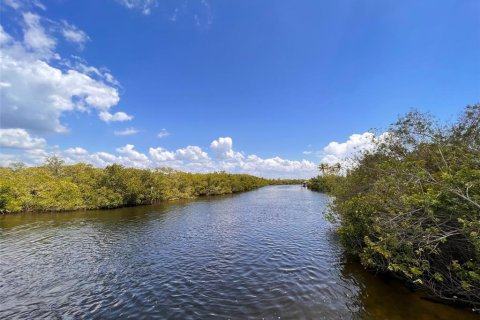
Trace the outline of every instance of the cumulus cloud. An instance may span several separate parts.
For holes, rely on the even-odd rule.
[[[138,130],[132,127],[117,131],[114,131],[114,133],[115,135],[120,136],[127,136],[134,135],[138,133]]]
[[[244,158],[244,157],[241,153],[233,151],[233,143],[232,138],[228,137],[221,137],[216,140],[215,140],[211,143],[210,147],[215,153],[217,157],[218,158],[224,160],[239,160]]]
[[[123,147],[118,148],[115,150],[119,153],[124,155],[129,159],[136,161],[147,161],[148,157],[146,155],[134,150],[134,145],[130,144],[128,144]]]
[[[115,81],[111,74],[83,64],[83,68],[69,60],[64,59],[55,51],[57,42],[50,32],[43,27],[41,15],[30,12],[26,12],[21,14],[22,20],[23,39],[16,39],[6,32],[3,27],[0,27],[0,72],[1,76],[0,97],[2,104],[0,111],[1,124],[3,128],[21,128],[38,132],[64,132],[69,130],[61,123],[61,117],[64,113],[76,111],[83,112],[93,110],[98,111],[104,121],[125,121],[133,118],[123,112],[110,113],[109,110],[119,102],[119,93],[115,84],[107,80],[108,77]],[[74,40],[73,31],[81,32],[69,25],[70,30],[69,37]],[[77,40],[81,42],[81,35],[77,34]]]
[[[151,157],[155,162],[164,165],[164,161],[165,162],[173,161],[176,166],[180,163],[183,163],[183,161],[196,161],[203,162],[210,159],[207,153],[203,151],[200,147],[196,146],[187,146],[187,147],[179,149],[175,151],[169,151],[160,147],[156,148],[150,148],[149,153]]]
[[[163,148],[159,147],[157,148],[149,148],[149,153],[151,157],[154,161],[158,163],[162,162],[173,161],[175,160],[175,152],[169,151]]]
[[[313,176],[317,173],[317,165],[311,161],[305,160],[289,160],[278,157],[268,158],[264,159],[255,155],[248,155],[245,160],[239,162],[239,168],[238,172],[244,172],[262,176],[271,177],[296,178],[307,178]]]
[[[209,159],[208,154],[201,149],[200,147],[196,146],[187,146],[186,148],[182,149],[178,149],[176,152],[176,157],[180,160],[198,161],[207,160]]]
[[[7,167],[11,165],[12,163],[17,162],[18,162],[18,158],[16,155],[12,154],[8,154],[0,153],[0,166],[5,167]]]
[[[333,165],[333,164],[340,163],[346,166],[352,165],[351,160],[357,154],[366,151],[370,151],[374,149],[376,141],[385,139],[388,135],[388,133],[384,133],[377,137],[373,132],[366,132],[362,134],[352,134],[347,141],[339,143],[340,142],[333,141],[323,148],[323,152],[320,153],[322,163]]]
[[[229,137],[222,137],[211,142],[211,149],[215,155],[215,158],[210,158],[208,154],[199,147],[195,146],[189,146],[183,149],[179,149],[175,151],[170,151],[163,148],[149,148],[149,154],[154,165],[167,166],[182,170],[197,172],[226,171],[233,173],[245,173],[268,177],[295,177],[305,178],[313,176],[317,173],[317,165],[311,161],[305,160],[289,160],[278,157],[264,158],[254,155],[245,156],[241,153],[233,150],[233,140]]]
[[[88,153],[88,151],[80,147],[75,147],[73,148],[69,148],[64,151],[66,155],[80,156],[87,155]]]
[[[8,166],[10,163],[20,161],[32,164],[38,164],[43,163],[45,158],[49,153],[47,149],[54,151],[57,146],[48,146],[46,140],[42,138],[33,136],[25,130],[21,128],[10,128],[6,129],[0,128],[0,165],[4,166]]]
[[[272,178],[308,178],[317,174],[317,164],[307,160],[290,160],[279,157],[263,158],[256,155],[235,156],[238,152],[223,147],[221,154],[223,158],[211,158],[208,153],[198,146],[187,146],[173,151],[158,147],[148,149],[148,155],[137,150],[132,143],[115,149],[115,153],[103,152],[90,152],[81,147],[73,147],[63,150],[48,146],[44,140],[30,136],[25,130],[15,131],[8,129],[7,134],[0,136],[0,147],[4,144],[12,148],[24,148],[21,154],[3,154],[0,158],[0,164],[16,161],[22,161],[28,164],[39,165],[53,151],[60,156],[68,163],[74,163],[83,162],[102,167],[116,163],[131,167],[144,168],[168,167],[191,172],[203,172],[224,171],[232,173],[243,173]],[[216,139],[219,146],[232,145],[231,138]],[[234,156],[228,156],[230,150],[233,152]],[[214,153],[219,150],[213,148]]]
[[[0,129],[0,147],[6,148],[23,149],[37,149],[46,147],[46,143],[45,139],[41,138],[32,137],[26,130],[20,128],[6,129]]]

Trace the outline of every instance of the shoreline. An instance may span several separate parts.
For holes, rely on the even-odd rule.
[[[76,212],[85,212],[99,210],[111,210],[125,208],[129,208],[145,206],[151,206],[158,205],[171,202],[185,200],[196,200],[204,198],[211,198],[232,195],[253,191],[260,189],[264,187],[272,186],[285,185],[298,185],[296,184],[280,184],[276,183],[262,186],[248,190],[225,193],[217,194],[201,195],[186,197],[172,198],[158,201],[150,203],[144,203],[128,205],[124,205],[113,207],[80,208],[68,210],[40,210],[22,211],[10,212],[0,211],[0,216],[7,215],[37,214],[67,213]]]

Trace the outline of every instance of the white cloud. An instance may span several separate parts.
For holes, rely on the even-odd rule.
[[[156,148],[149,148],[149,153],[151,157],[155,162],[159,162],[174,161],[175,159],[175,152],[172,152],[164,149],[160,147]]]
[[[9,34],[4,31],[3,26],[0,25],[0,45],[4,45],[5,44],[11,43],[13,40]]]
[[[8,6],[16,10],[20,9],[21,8],[38,8],[44,10],[46,10],[46,8],[40,1],[36,0],[3,0],[3,3]]]
[[[180,16],[188,19],[198,27],[209,27],[213,20],[212,8],[207,0],[181,1],[176,2],[177,5],[172,11],[169,5],[164,1],[162,2],[158,0],[117,0],[118,3],[129,9],[139,11],[145,15],[151,14],[152,10],[162,4],[163,11],[170,11],[169,17],[169,21],[176,22]]]
[[[176,166],[184,161],[196,161],[204,163],[206,161],[210,159],[207,153],[203,151],[200,147],[196,146],[187,146],[187,147],[179,149],[175,151],[169,151],[164,149],[160,147],[156,148],[150,148],[149,153],[153,160],[158,163],[161,163],[169,161],[174,161]]]
[[[97,152],[95,153],[87,155],[89,156],[77,157],[78,158],[72,160],[71,162],[73,163],[80,162],[90,163],[96,166],[100,167],[104,167],[115,163],[122,164],[122,162],[120,158],[116,156],[106,152]]]
[[[62,153],[60,155],[67,163],[72,164],[81,162],[86,163],[93,164],[94,166],[103,167],[116,163],[120,164],[124,164],[124,162],[130,162],[126,165],[131,165],[130,161],[124,161],[121,156],[116,156],[112,154],[106,152],[102,152],[90,153],[86,150],[80,147],[74,147],[66,150]]]
[[[113,86],[120,87],[120,83],[115,78],[108,69],[104,67],[100,68],[100,69],[90,65],[82,58],[76,55],[72,55],[70,60],[66,60],[62,61],[68,68],[73,69],[79,72],[87,75],[93,78],[99,79]]]
[[[44,149],[29,149],[25,151],[25,155],[29,160],[31,162],[37,165],[39,164],[43,164],[48,156],[57,153],[54,151],[50,152]]]
[[[3,0],[3,3],[9,6],[14,9],[19,9],[21,7],[21,3],[19,1],[15,0]]]
[[[118,153],[126,155],[129,159],[135,160],[144,161],[148,160],[148,157],[145,155],[139,152],[134,150],[134,145],[130,144],[128,144],[123,147],[117,148],[116,150]]]
[[[317,174],[317,165],[311,161],[305,160],[290,160],[277,157],[264,159],[255,155],[249,155],[245,160],[240,162],[239,166],[240,168],[239,172],[245,172],[257,175],[272,177],[296,177],[307,178]]]
[[[75,147],[73,148],[69,148],[64,151],[67,155],[80,156],[82,156],[88,154],[88,151],[80,147]]]
[[[89,39],[88,35],[83,31],[79,29],[75,26],[71,24],[64,20],[62,20],[62,24],[61,31],[64,37],[67,41],[72,42],[78,44],[82,49],[84,45]]]
[[[108,123],[109,122],[118,122],[129,121],[133,119],[133,116],[131,116],[127,114],[124,112],[117,112],[113,114],[112,114],[107,111],[103,111],[99,113],[99,118],[104,121]]]
[[[118,136],[127,136],[134,135],[138,133],[138,130],[132,127],[122,130],[118,131],[114,131],[114,134]]]
[[[0,72],[1,76],[0,95],[2,106],[0,113],[3,128],[21,128],[41,132],[64,132],[68,130],[60,121],[62,115],[67,112],[78,111],[82,112],[96,110],[111,121],[132,119],[132,117],[122,112],[112,114],[108,111],[120,101],[117,86],[107,79],[107,74],[114,80],[111,74],[83,64],[84,68],[73,67],[74,63],[69,60],[62,59],[59,54],[55,52],[56,41],[42,25],[42,18],[38,15],[27,11],[23,16],[23,41],[15,40],[0,26]]]
[[[243,173],[272,178],[308,178],[317,174],[317,164],[307,160],[289,160],[278,157],[262,158],[256,155],[251,155],[239,157],[221,158],[212,158],[198,146],[189,146],[172,151],[160,147],[148,149],[148,155],[136,150],[132,143],[116,149],[116,154],[105,152],[97,152],[91,153],[81,147],[73,147],[62,151],[48,146],[43,139],[38,141],[21,133],[23,143],[16,143],[17,146],[28,146],[32,149],[21,149],[25,151],[15,155],[3,154],[0,158],[0,164],[15,161],[22,161],[28,164],[41,164],[50,153],[48,150],[54,149],[55,153],[60,155],[67,163],[85,162],[101,167],[115,163],[131,167],[144,168],[168,167],[191,172],[202,172],[225,171],[232,173]],[[229,141],[224,139],[222,144],[231,145]],[[232,149],[227,149],[226,155]],[[220,138],[214,141],[220,142]]]
[[[118,93],[116,89],[74,70],[69,70],[65,73],[61,70],[51,66],[42,60],[32,60],[27,56],[20,54],[16,54],[7,50],[0,57],[0,68],[3,81],[9,83],[10,87],[0,87],[0,97],[2,101],[1,115],[2,119],[2,126],[13,127],[19,127],[41,131],[65,132],[67,129],[60,122],[60,117],[64,112],[76,110],[83,111],[90,107],[98,109],[107,109],[119,102]]]
[[[107,162],[108,163],[112,163],[112,164],[116,162],[117,161],[117,157],[111,154],[104,152],[99,152],[94,154],[94,157],[97,157],[103,161]]]
[[[211,147],[212,151],[216,154],[216,158],[210,158],[206,152],[195,146],[189,146],[183,149],[179,149],[175,151],[170,151],[163,148],[150,148],[149,153],[153,166],[166,166],[188,171],[197,172],[225,171],[233,173],[246,173],[266,177],[276,178],[280,177],[289,178],[306,178],[314,176],[318,173],[317,165],[311,161],[305,160],[289,160],[278,157],[268,158],[262,158],[256,155],[243,156],[240,152],[236,152],[232,149],[233,143],[232,139],[228,137],[224,137],[213,141]]]
[[[196,146],[187,146],[187,147],[183,149],[179,149],[175,152],[176,156],[177,159],[182,160],[198,161],[207,160],[209,159],[208,154],[201,149],[200,147]]]
[[[119,154],[123,155],[119,157],[119,162],[128,166],[130,166],[144,168],[149,166],[150,161],[146,155],[135,150],[134,149],[134,145],[130,144],[128,144],[123,147],[117,148],[116,150]]]
[[[32,136],[25,130],[20,128],[10,128],[6,129],[0,129],[0,165],[7,166],[12,162],[21,161],[37,165],[43,163],[45,158],[49,153],[45,150],[48,148],[55,150],[57,146],[49,147],[47,144],[45,139]],[[6,153],[7,149],[10,154]]]
[[[18,162],[18,158],[17,156],[12,154],[8,154],[0,153],[0,166],[4,167],[8,167],[11,164],[15,162]]]
[[[157,135],[158,138],[163,138],[169,136],[170,134],[164,127]]]
[[[321,157],[321,162],[332,165],[337,163],[341,163],[345,166],[351,166],[353,158],[358,154],[365,151],[370,151],[374,149],[375,143],[379,139],[385,139],[389,133],[384,133],[377,137],[372,132],[366,132],[362,134],[352,134],[347,141],[341,143],[334,141],[330,142],[323,150],[323,152],[319,153]]]
[[[31,137],[29,133],[25,130],[20,128],[2,129],[0,127],[0,147],[6,148],[23,149],[33,149],[44,148],[46,147],[46,143],[45,139],[41,138]]]
[[[219,140],[215,140],[211,143],[210,147],[215,153],[217,158],[225,160],[239,160],[244,158],[244,157],[241,153],[233,151],[233,142],[232,138],[228,137],[221,137],[217,139]]]
[[[130,9],[140,10],[143,14],[148,15],[150,14],[152,9],[157,6],[158,6],[158,1],[156,0],[118,0],[121,4]]]
[[[51,57],[53,53],[52,50],[56,47],[56,40],[48,35],[43,27],[40,22],[40,16],[31,12],[27,12],[23,13],[24,27],[24,36],[23,40],[24,44],[27,48],[32,50],[37,53],[47,58]]]

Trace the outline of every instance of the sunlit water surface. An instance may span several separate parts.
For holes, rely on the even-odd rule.
[[[425,300],[420,293],[413,294],[397,282],[384,279],[364,271],[358,263],[346,259],[331,228],[322,215],[328,197],[297,186],[271,186],[244,194],[113,210],[52,214],[5,215],[0,217],[0,319],[27,319],[55,318],[66,319],[129,319],[152,318],[181,319],[457,319],[478,319],[478,315]]]

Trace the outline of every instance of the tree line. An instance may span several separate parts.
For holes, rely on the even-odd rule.
[[[251,190],[271,184],[297,184],[299,180],[266,179],[245,174],[230,174],[223,172],[218,172],[202,174],[182,172],[168,168],[146,169],[129,168],[118,164],[110,165],[104,168],[97,168],[89,164],[81,163],[70,165],[65,165],[63,160],[56,156],[48,158],[43,166],[35,167],[27,167],[21,163],[14,163],[7,167],[0,167],[0,213],[28,212],[33,211],[56,211],[102,209],[148,204],[177,199],[185,199],[199,197],[235,193]]]
[[[329,193],[334,197],[326,216],[332,221],[338,223],[338,233],[343,244],[349,252],[359,257],[365,267],[382,272],[390,273],[405,280],[413,286],[426,289],[436,297],[448,301],[480,307],[480,104],[467,107],[455,123],[440,123],[430,115],[417,112],[410,112],[391,125],[385,138],[373,140],[375,149],[361,153],[355,160],[356,166],[336,171],[335,167],[322,164],[323,174],[309,181],[309,187],[315,190]]]

